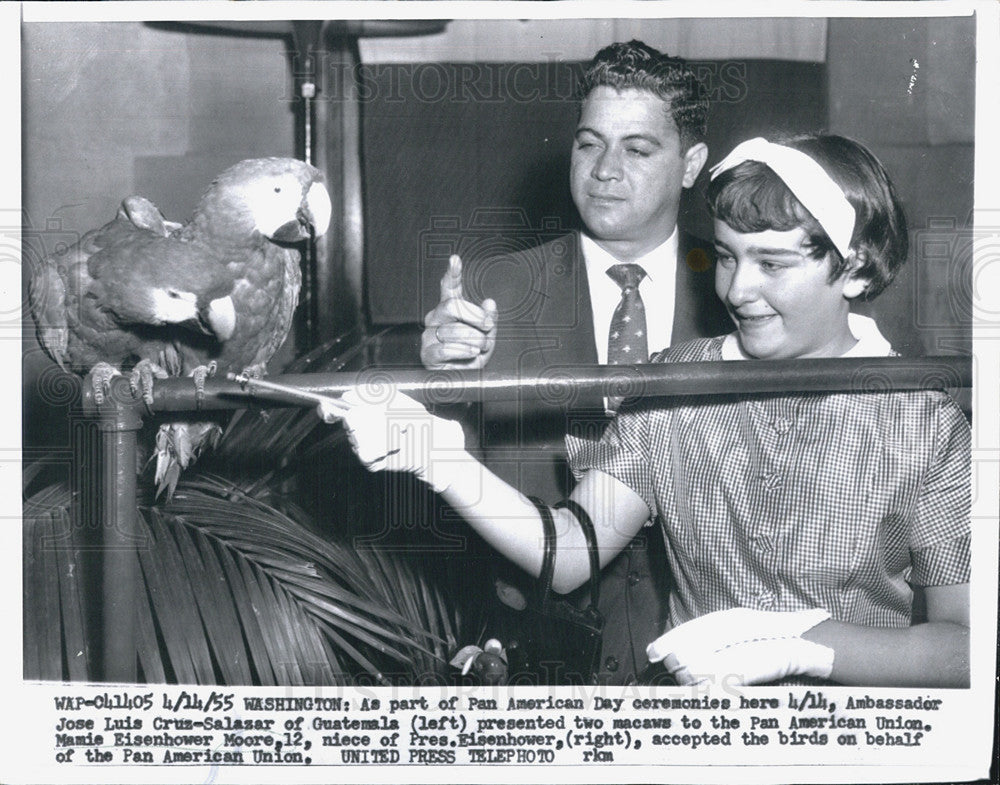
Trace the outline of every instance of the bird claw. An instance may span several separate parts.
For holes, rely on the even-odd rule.
[[[162,425],[156,434],[155,473],[154,479],[157,487],[156,497],[164,494],[168,501],[172,498],[182,471],[197,459],[204,450],[216,448],[222,435],[222,428],[215,422],[196,422],[194,423],[173,423]]]
[[[130,387],[133,397],[141,395],[142,399],[147,406],[152,406],[153,400],[153,378],[165,379],[169,377],[168,373],[163,367],[148,359],[143,359],[136,364],[131,372],[129,379]]]
[[[113,378],[121,375],[120,371],[116,368],[109,364],[104,362],[99,362],[93,366],[90,372],[92,389],[95,403],[99,406],[104,404],[106,399],[110,394],[110,383]]]
[[[200,408],[205,396],[204,387],[206,379],[215,375],[217,368],[217,364],[214,360],[205,365],[196,367],[192,372],[191,375],[195,385],[196,395],[196,407]]]
[[[266,363],[258,363],[244,368],[241,375],[244,377],[254,379],[262,379],[267,373]]]

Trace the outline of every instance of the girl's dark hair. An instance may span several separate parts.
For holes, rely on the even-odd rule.
[[[882,164],[865,146],[848,138],[832,135],[805,135],[778,142],[807,154],[821,166],[841,189],[854,209],[856,218],[850,244],[859,263],[854,274],[868,282],[862,299],[872,299],[886,288],[907,258],[908,238],[906,219],[893,185]],[[831,255],[833,261],[830,281],[835,280],[846,272],[848,265],[818,222],[801,204],[779,177],[762,162],[747,161],[717,176],[710,184],[707,195],[710,214],[743,234],[770,230],[785,231],[802,227],[807,237],[807,245],[815,259]]]

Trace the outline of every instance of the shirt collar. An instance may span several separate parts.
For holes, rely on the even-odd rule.
[[[656,281],[660,272],[672,281],[675,273],[679,242],[679,234],[676,224],[674,231],[663,243],[633,262],[644,269],[650,281]],[[621,262],[585,233],[581,233],[581,244],[588,272],[594,274],[599,272],[603,275],[608,268]]]
[[[847,357],[875,357],[888,356],[893,352],[892,347],[886,338],[881,333],[875,321],[871,318],[859,314],[849,313],[848,318],[848,324],[851,331],[858,342],[842,356]]]
[[[888,341],[882,335],[875,321],[871,318],[850,312],[848,316],[848,326],[857,341],[856,345],[840,356],[845,357],[877,357],[890,356],[892,348]],[[722,360],[741,360],[746,359],[739,346],[738,333],[734,332],[726,336],[721,347]]]

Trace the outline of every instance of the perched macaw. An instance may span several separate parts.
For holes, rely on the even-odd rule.
[[[43,348],[63,368],[83,375],[93,372],[96,398],[100,404],[109,378],[128,369],[132,385],[151,404],[153,377],[192,376],[201,391],[206,376],[217,371],[264,375],[267,362],[284,341],[291,326],[301,283],[300,255],[296,243],[325,233],[331,216],[331,203],[320,171],[300,161],[283,157],[245,160],[224,171],[203,194],[190,220],[182,225],[166,221],[152,203],[138,196],[125,199],[114,221],[84,235],[76,245],[48,258],[31,275],[30,302]],[[158,492],[172,493],[182,469],[219,438],[221,427],[203,417],[161,425],[156,438]]]

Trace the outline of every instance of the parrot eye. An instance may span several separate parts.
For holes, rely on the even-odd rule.
[[[274,188],[274,192],[276,193],[280,193],[282,189],[281,188],[280,186],[275,186]]]
[[[178,292],[174,291],[168,291],[168,296],[172,299],[180,299],[180,295]]]

